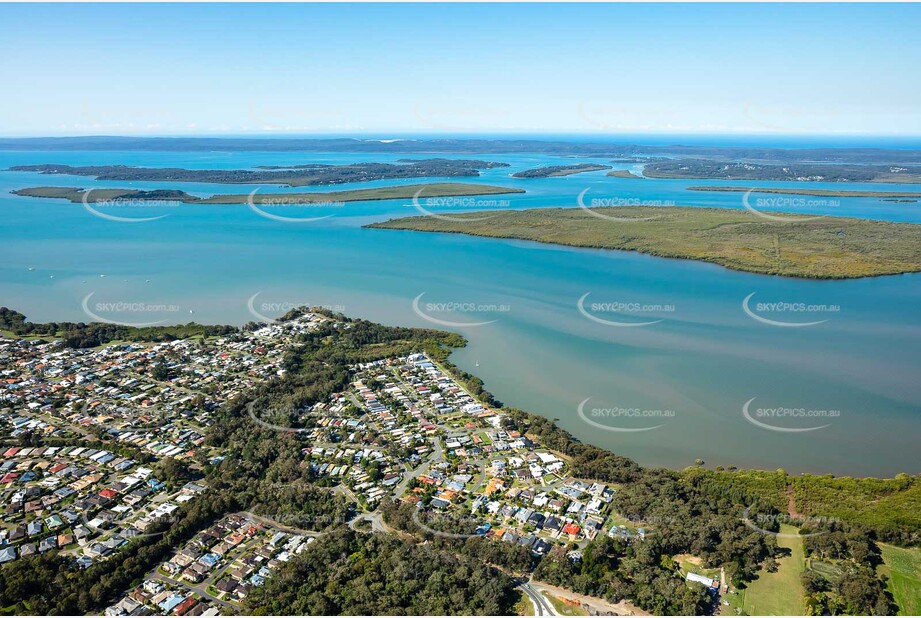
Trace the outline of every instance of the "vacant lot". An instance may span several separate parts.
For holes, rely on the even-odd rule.
[[[750,584],[742,593],[742,605],[745,612],[751,615],[802,615],[804,611],[804,596],[800,578],[806,566],[802,539],[779,536],[777,545],[791,549],[791,555],[778,559],[779,566],[776,572],[772,573],[761,570],[757,579]],[[787,525],[781,525],[781,533],[797,535],[797,528]]]
[[[887,586],[899,608],[899,615],[912,616],[921,615],[921,548],[902,548],[884,544],[880,544],[884,564],[880,566],[880,572],[888,576],[889,580]]]

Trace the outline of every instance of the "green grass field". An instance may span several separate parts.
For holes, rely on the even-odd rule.
[[[899,608],[899,615],[908,616],[916,616],[921,615],[921,548],[902,548],[880,543],[884,564],[879,567],[879,572],[889,577],[887,587]]]
[[[569,604],[557,597],[543,592],[544,597],[551,603],[557,613],[562,616],[587,616],[588,612],[583,609],[580,605],[575,605]]]
[[[921,271],[921,225],[836,217],[813,218],[789,215],[784,221],[766,220],[745,210],[686,207],[630,207],[596,208],[549,208],[468,213],[446,217],[408,217],[366,226],[372,228],[457,233],[495,238],[526,240],[576,247],[633,251],[658,256],[712,262],[734,270],[783,276],[824,279],[854,278]]]
[[[770,573],[763,570],[759,572],[759,577],[740,593],[742,610],[749,615],[802,615],[805,609],[803,592],[800,579],[805,567],[805,557],[802,539],[778,537],[778,545],[789,548],[792,553],[778,560],[779,566],[776,572]],[[785,534],[797,534],[797,528],[782,523],[781,532]]]

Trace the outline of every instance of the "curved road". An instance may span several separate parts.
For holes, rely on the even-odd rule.
[[[536,616],[558,616],[551,603],[539,592],[532,587],[526,580],[517,585],[528,597],[534,607]]]

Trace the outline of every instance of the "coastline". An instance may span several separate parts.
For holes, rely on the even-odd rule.
[[[783,470],[741,469],[734,466],[706,468],[703,461],[678,469],[646,465],[609,449],[579,440],[552,419],[496,401],[480,377],[458,368],[449,358],[452,353],[468,345],[467,339],[453,332],[424,329],[408,329],[414,333],[439,334],[422,343],[420,351],[474,400],[504,413],[509,425],[568,462],[573,476],[593,481],[631,486],[642,485],[643,478],[656,478],[682,484],[709,485],[711,491],[732,492],[750,506],[754,500],[784,512],[789,510],[791,517],[833,516],[847,522],[872,526],[883,540],[898,542],[921,530],[921,511],[913,506],[921,500],[921,475],[902,473],[886,478],[804,473],[793,475]],[[52,337],[72,340],[95,329],[107,339],[103,345],[118,345],[126,342],[151,343],[192,336],[217,329],[237,329],[233,327],[186,325],[186,333],[176,333],[174,327],[135,328],[123,327],[124,332],[108,334],[104,324],[52,323],[58,329]],[[301,308],[287,314],[297,316],[299,311],[307,311],[350,323],[367,322],[320,308]],[[15,331],[29,324],[38,329],[53,325],[21,322]]]
[[[880,198],[921,198],[921,192],[890,191],[832,190],[815,189],[750,187],[720,186],[692,186],[685,189],[691,191],[716,192],[743,192],[800,195],[823,197],[857,197]]]

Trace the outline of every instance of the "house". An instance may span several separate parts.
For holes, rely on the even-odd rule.
[[[516,513],[515,518],[523,523],[527,521],[531,516],[535,512],[531,509],[527,508],[522,508]]]
[[[562,534],[569,534],[572,538],[578,535],[581,529],[579,525],[572,523],[568,523],[562,527]]]
[[[105,616],[121,616],[134,615],[135,611],[142,607],[141,603],[129,597],[125,597],[116,604],[105,609]]]
[[[39,553],[44,553],[52,550],[57,548],[57,536],[52,536],[41,540],[39,544]]]
[[[190,596],[183,601],[174,608],[173,613],[178,616],[184,615],[190,611],[198,603],[195,598]]]
[[[538,529],[542,527],[545,520],[545,516],[539,512],[534,512],[527,520],[527,522],[533,525]]]
[[[162,609],[164,613],[170,613],[186,599],[182,596],[174,593],[168,597],[157,605]]]
[[[532,534],[527,536],[521,536],[516,540],[517,544],[528,548],[532,547],[535,541],[535,538]]]
[[[707,588],[716,588],[716,586],[713,579],[692,572],[688,572],[686,577],[687,581],[692,581],[704,584]]]
[[[447,508],[451,503],[441,498],[435,497],[430,502],[430,507],[440,509]]]
[[[92,565],[93,561],[89,556],[82,556],[76,560],[76,565],[81,569],[85,569]]]
[[[238,587],[238,583],[229,577],[225,577],[215,584],[215,588],[220,592],[225,593],[231,593]]]

